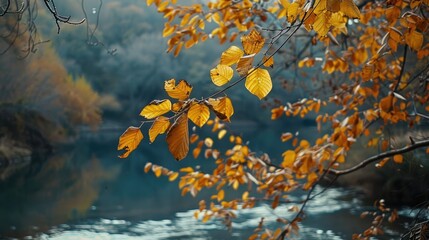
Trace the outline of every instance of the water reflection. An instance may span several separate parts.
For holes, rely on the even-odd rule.
[[[253,209],[237,211],[238,218],[234,220],[232,231],[228,231],[220,221],[211,221],[205,224],[193,218],[194,209],[198,204],[199,199],[188,196],[182,197],[176,183],[171,183],[165,178],[155,178],[152,173],[146,174],[142,170],[147,161],[166,165],[170,168],[176,169],[189,165],[206,165],[210,163],[203,159],[178,162],[172,161],[169,153],[159,149],[168,149],[164,146],[143,145],[127,160],[118,160],[115,148],[117,141],[115,137],[111,140],[89,139],[80,141],[72,149],[66,149],[44,161],[37,161],[0,183],[0,238],[33,236],[39,239],[126,239],[244,239],[250,236],[258,225],[261,216],[265,216],[265,223],[271,228],[278,226],[275,216],[292,217],[285,206],[279,206],[274,212],[269,206],[261,205]],[[370,225],[370,219],[360,219],[359,216],[363,209],[363,204],[356,196],[354,191],[342,189],[331,189],[318,197],[308,205],[307,217],[303,223],[300,233],[295,239],[350,239],[352,234],[363,230]],[[387,235],[379,239],[396,239],[404,229],[398,224],[388,229]],[[205,190],[198,198],[210,199],[211,193]],[[291,196],[292,200],[300,200],[302,196]],[[252,139],[254,145],[258,140]]]

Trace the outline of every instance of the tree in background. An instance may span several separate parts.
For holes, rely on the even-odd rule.
[[[195,144],[191,154],[196,158],[203,152],[205,158],[213,159],[213,169],[204,171],[191,166],[175,172],[151,163],[146,164],[145,171],[153,171],[156,176],[167,175],[172,182],[180,175],[179,186],[184,194],[190,193],[195,197],[203,188],[216,188],[217,192],[209,203],[202,200],[195,216],[207,221],[214,217],[223,218],[226,225],[231,226],[235,209],[253,208],[258,202],[270,202],[273,210],[280,204],[290,204],[295,217],[289,220],[279,216],[277,221],[285,225],[277,229],[263,231],[263,217],[257,230],[250,238],[282,239],[299,230],[298,223],[302,221],[306,204],[324,192],[315,193],[315,187],[324,179],[330,177],[332,182],[341,176],[360,171],[371,163],[380,168],[389,162],[400,164],[409,160],[405,154],[412,151],[426,158],[429,153],[427,132],[417,135],[412,129],[427,125],[429,108],[428,60],[429,46],[427,39],[429,2],[416,0],[409,1],[393,0],[380,2],[343,0],[287,1],[235,1],[223,0],[186,5],[172,0],[148,0],[147,5],[154,5],[167,20],[164,26],[163,36],[168,38],[168,49],[177,57],[184,47],[189,48],[209,38],[218,38],[221,43],[232,42],[221,54],[219,64],[209,71],[211,80],[220,89],[211,95],[201,98],[192,98],[192,81],[170,79],[164,82],[164,89],[169,98],[151,101],[139,114],[146,119],[137,127],[129,127],[119,139],[118,150],[125,150],[120,157],[127,157],[140,143],[143,138],[142,128],[148,124],[149,141],[153,142],[158,135],[165,133],[169,150],[177,161],[184,159],[190,150],[190,144]],[[228,134],[232,147],[224,153],[214,148],[211,137],[199,140],[199,136],[189,130],[189,120],[198,127],[211,125],[219,140],[227,136],[226,122],[233,121],[234,107],[230,97],[226,95],[229,89],[243,82],[246,89],[260,99],[268,98],[273,86],[270,72],[292,70],[296,81],[283,81],[284,87],[305,87],[304,92],[307,96],[295,102],[286,102],[281,98],[271,100],[265,105],[271,107],[272,120],[283,118],[313,118],[318,125],[319,137],[314,141],[301,138],[285,129],[279,141],[292,141],[292,148],[284,150],[282,161],[272,161],[268,154],[259,155],[251,151],[240,136]],[[397,213],[380,200],[371,226],[362,233],[353,235],[353,239],[367,239],[372,236],[382,234],[382,223],[396,220]],[[355,153],[356,142],[365,142],[368,147],[376,148],[378,152],[366,158],[363,153]],[[305,200],[298,203],[290,202],[288,195],[299,188],[308,191]],[[405,128],[409,130],[399,141],[389,133],[396,128]],[[224,193],[229,188],[242,191],[242,197],[237,199]],[[362,158],[359,162],[349,166],[350,158]],[[242,44],[235,43],[238,36]]]

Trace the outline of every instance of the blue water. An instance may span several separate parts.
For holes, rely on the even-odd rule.
[[[118,133],[111,133],[111,135],[93,136],[81,139],[74,146],[59,150],[47,159],[36,160],[0,182],[0,239],[104,239],[244,239],[250,236],[258,225],[261,217],[265,217],[265,225],[271,228],[280,226],[276,221],[278,215],[291,219],[294,215],[287,211],[287,206],[279,206],[274,212],[269,206],[261,204],[252,209],[240,210],[236,212],[237,218],[233,220],[232,230],[228,230],[219,219],[204,223],[192,217],[200,199],[210,199],[211,191],[202,192],[196,199],[190,196],[181,197],[177,182],[170,183],[165,177],[157,178],[151,173],[144,173],[143,168],[147,161],[166,165],[173,169],[190,166],[211,164],[203,159],[194,160],[190,158],[178,163],[172,159],[162,142],[158,145],[143,144],[129,159],[117,159],[116,144]],[[367,208],[354,189],[334,188],[309,203],[307,210],[307,217],[301,225],[300,234],[292,239],[350,239],[353,233],[360,232],[370,225],[370,219],[359,219],[360,213]],[[387,228],[386,235],[378,239],[397,239],[404,230],[404,220]],[[291,199],[300,200],[304,196],[294,195]],[[264,132],[264,138],[269,135],[274,133]]]

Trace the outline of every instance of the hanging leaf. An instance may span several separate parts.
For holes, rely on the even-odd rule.
[[[194,103],[190,108],[188,112],[188,118],[196,125],[200,127],[202,127],[208,120],[210,116],[210,111],[208,107],[204,104],[200,103]]]
[[[233,75],[233,69],[229,66],[219,64],[221,65],[218,65],[214,68],[210,70],[210,76],[213,83],[217,86],[221,86],[227,83],[232,79]]]
[[[345,15],[350,18],[354,18],[359,19],[360,17],[360,13],[359,9],[353,1],[354,0],[342,0],[340,3],[340,11],[344,13],[344,15]]]
[[[188,117],[186,113],[184,113],[178,117],[168,132],[166,140],[168,145],[169,150],[176,160],[179,161],[186,157],[188,153],[189,149],[189,142],[188,121]]]
[[[403,156],[401,154],[397,154],[393,156],[393,158],[394,162],[399,164],[403,163]]]
[[[274,60],[273,56],[270,57],[265,55],[264,56],[262,60],[264,66],[267,67],[273,68],[274,64]]]
[[[240,58],[244,55],[244,53],[239,47],[235,46],[232,46],[222,53],[221,57],[220,64],[229,66],[234,64],[238,62]]]
[[[321,36],[326,36],[330,29],[330,25],[329,20],[330,22],[331,13],[327,11],[325,11],[316,16],[316,17],[315,21],[313,25],[314,30]]]
[[[154,141],[159,134],[161,134],[165,133],[168,129],[170,125],[170,122],[168,118],[163,116],[159,116],[158,119],[157,117],[149,130],[149,138],[150,142],[154,142]]]
[[[247,35],[245,35],[241,37],[241,40],[245,54],[249,55],[250,54],[259,53],[263,46],[264,46],[265,40],[259,32],[254,29]]]
[[[422,33],[416,31],[416,30],[412,30],[414,31],[408,32],[405,35],[405,39],[406,43],[410,46],[410,48],[416,51],[420,50],[423,44],[423,37]]]
[[[151,119],[162,115],[170,111],[172,106],[170,100],[166,99],[164,100],[155,100],[151,102],[146,106],[143,108],[140,114],[142,116],[148,119]]]
[[[237,64],[237,68],[236,69],[240,76],[245,76],[253,66],[252,66],[255,54],[251,54],[249,55],[248,55],[241,57]]]
[[[296,155],[295,151],[289,150],[287,150],[282,154],[283,158],[283,162],[281,164],[282,167],[287,168],[293,168],[293,165],[295,161],[296,157]]]
[[[170,80],[165,81],[164,88],[168,95],[173,98],[176,99],[180,100],[184,100],[188,99],[192,90],[192,86],[186,81],[181,79],[177,85],[175,85],[175,79],[172,79]]]
[[[222,97],[214,99],[212,98],[208,99],[208,103],[209,105],[213,110],[218,118],[222,120],[230,121],[230,117],[234,114],[234,111],[233,106],[231,100],[227,97]]]
[[[125,152],[118,157],[123,158],[124,158],[128,157],[130,153],[136,149],[143,138],[143,135],[139,128],[131,126],[120,136],[118,145],[117,150],[125,150]]]
[[[271,78],[267,70],[259,68],[253,71],[248,75],[246,79],[245,86],[249,91],[260,99],[261,99],[268,95],[272,88],[272,83]]]

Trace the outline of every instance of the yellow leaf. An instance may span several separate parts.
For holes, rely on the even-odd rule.
[[[155,100],[153,101],[143,108],[140,114],[142,116],[148,119],[151,119],[157,117],[166,113],[170,111],[172,106],[170,100],[166,99],[164,100]]]
[[[240,76],[245,76],[252,67],[253,62],[255,54],[250,54],[252,55],[248,55],[241,57],[237,64],[237,68],[236,69]]]
[[[188,99],[190,94],[192,90],[192,86],[184,80],[179,81],[179,82],[176,86],[175,83],[175,79],[172,79],[165,81],[164,88],[168,95],[173,98],[176,99],[180,100],[184,100]]]
[[[153,5],[151,4],[156,0],[146,0],[147,6]]]
[[[282,154],[283,158],[283,162],[282,162],[281,166],[285,168],[292,168],[293,166],[293,164],[296,158],[296,154],[295,151],[289,150],[288,150]]]
[[[162,167],[161,167],[157,165],[153,165],[152,167],[152,171],[153,171],[156,177],[160,177],[162,173]]]
[[[166,132],[170,125],[170,122],[168,118],[163,116],[159,116],[159,117],[155,119],[154,123],[152,125],[149,130],[149,138],[150,142],[153,142],[159,134],[162,134]]]
[[[168,177],[169,181],[174,181],[179,175],[179,173],[177,172],[172,172]]]
[[[399,164],[403,163],[403,156],[401,154],[397,154],[393,156],[393,158],[394,162]]]
[[[423,44],[423,37],[422,33],[418,32],[415,29],[414,31],[408,32],[405,35],[405,39],[406,43],[410,46],[410,48],[416,51],[420,50]]]
[[[263,59],[262,60],[264,66],[267,67],[273,68],[274,64],[274,60],[273,56],[269,57],[264,55]]]
[[[183,172],[190,173],[194,171],[192,167],[184,167],[186,168],[182,168],[181,167],[180,172]]]
[[[204,144],[209,148],[211,148],[213,145],[213,140],[212,139],[207,137],[204,141]]]
[[[214,68],[210,70],[210,76],[213,83],[217,86],[221,86],[227,83],[232,79],[233,75],[233,70],[230,66],[226,65],[220,65],[222,64],[218,65]]]
[[[221,97],[219,98],[214,99],[212,98],[208,99],[209,106],[210,105],[213,109],[213,110],[218,118],[222,120],[225,120],[230,121],[230,117],[234,114],[234,111],[231,100],[227,97]]]
[[[326,36],[330,29],[330,23],[329,25],[331,14],[330,12],[325,11],[316,16],[316,17],[315,21],[313,25],[314,30],[321,36]]]
[[[224,137],[227,132],[227,130],[223,129],[219,131],[218,135],[218,139],[222,139]]]
[[[179,161],[186,157],[188,153],[189,149],[189,143],[188,120],[188,116],[184,113],[178,117],[168,132],[166,140],[168,145],[169,150],[176,160]]]
[[[235,46],[232,46],[222,53],[221,57],[220,64],[229,66],[234,64],[238,62],[240,58],[244,55],[244,52],[239,48]]]
[[[247,35],[245,35],[241,37],[241,40],[245,54],[249,55],[250,54],[258,53],[262,48],[264,46],[265,40],[259,32],[254,29]]]
[[[222,201],[224,198],[224,190],[223,189],[219,191],[217,195],[217,198],[218,202]]]
[[[246,77],[245,87],[246,87],[249,91],[260,99],[261,99],[268,95],[272,88],[272,83],[271,78],[267,70],[259,68],[254,70]]]
[[[298,2],[294,2],[288,7],[287,12],[287,16],[288,20],[291,24],[293,22],[297,19],[299,12],[300,8],[299,8],[300,6]]]
[[[120,136],[118,145],[117,150],[125,150],[125,152],[118,157],[122,158],[125,158],[129,156],[129,154],[137,148],[143,138],[143,135],[139,128],[131,126]]]
[[[344,15],[345,15],[350,18],[360,18],[360,12],[357,6],[356,5],[353,1],[354,0],[342,0],[340,4],[340,11],[344,13]]]
[[[245,201],[248,199],[249,192],[247,191],[245,191],[242,195],[242,200]]]
[[[188,112],[188,118],[196,125],[200,127],[202,127],[208,120],[210,116],[210,111],[208,107],[204,104],[200,103],[194,103],[190,108]]]

